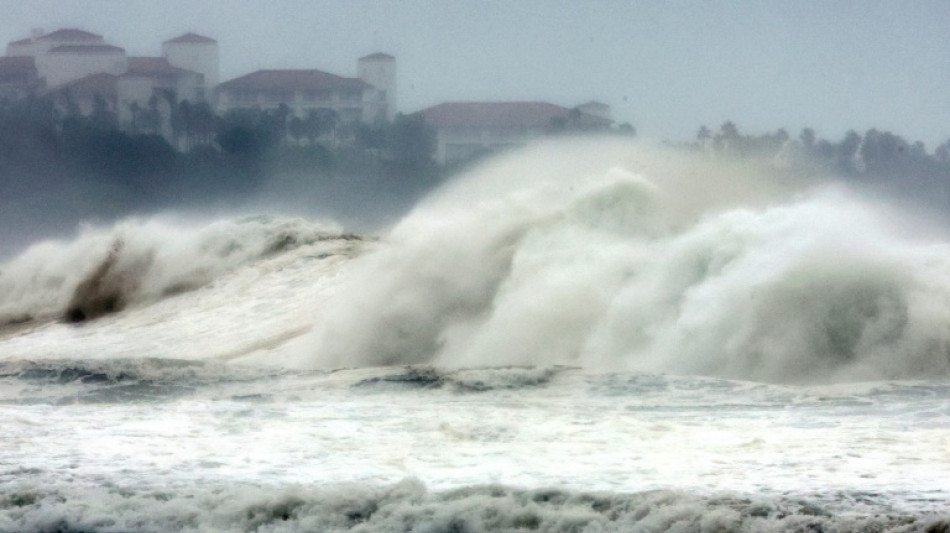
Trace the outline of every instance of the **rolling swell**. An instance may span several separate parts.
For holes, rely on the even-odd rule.
[[[762,381],[800,383],[929,378],[950,374],[950,244],[923,242],[893,223],[891,212],[840,185],[794,182],[767,166],[742,168],[632,145],[593,143],[542,146],[493,163],[470,174],[423,203],[394,229],[383,247],[357,261],[340,295],[320,315],[312,341],[313,363],[319,367],[425,364],[450,367],[563,364],[595,369],[680,373]]]
[[[902,513],[874,505],[866,494],[842,495],[829,501],[789,498],[727,496],[709,497],[676,492],[656,491],[633,494],[591,493],[547,489],[523,490],[502,486],[470,486],[442,492],[428,492],[420,481],[409,479],[389,487],[354,485],[320,489],[302,487],[278,489],[249,486],[212,487],[202,490],[87,487],[81,491],[68,487],[41,492],[25,487],[0,495],[0,529],[11,532],[25,532],[254,531],[291,532],[301,531],[354,532],[402,531],[485,532],[545,531],[552,532],[701,532],[711,531],[792,532],[811,531],[944,532],[947,527],[946,517]]]
[[[69,243],[48,242],[35,245],[0,268],[0,326],[44,319],[61,318],[71,322],[78,322],[122,310],[128,306],[150,303],[171,295],[196,289],[210,282],[220,275],[252,261],[323,240],[359,237],[342,234],[335,228],[302,220],[265,217],[250,217],[231,221],[221,221],[200,226],[159,219],[125,221],[108,230],[89,229]]]
[[[137,359],[4,361],[0,363],[0,403],[27,404],[97,404],[169,401],[219,384],[239,384],[268,379],[275,376],[275,372],[228,366],[215,363],[158,358]],[[6,393],[3,384],[10,388],[10,393]]]

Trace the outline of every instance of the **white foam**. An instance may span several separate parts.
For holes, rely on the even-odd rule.
[[[342,291],[320,312],[310,349],[315,366],[328,367],[430,362],[450,366],[513,364],[579,364],[589,368],[663,371],[782,382],[898,379],[950,374],[950,275],[950,245],[920,243],[887,218],[891,213],[839,186],[816,185],[778,175],[764,166],[744,168],[631,144],[593,143],[545,145],[487,165],[437,193],[399,224],[376,252],[360,259],[349,271]]]
[[[86,227],[77,238],[68,242],[49,241],[32,246],[19,256],[0,266],[0,323],[32,319],[46,319],[63,315],[69,306],[82,297],[80,288],[93,286],[98,290],[114,294],[121,306],[151,303],[169,294],[200,287],[226,272],[272,252],[338,236],[341,230],[331,225],[296,219],[253,217],[199,224],[160,217],[123,221],[108,229]]]

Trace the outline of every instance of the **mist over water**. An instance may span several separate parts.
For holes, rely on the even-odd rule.
[[[739,165],[623,141],[553,142],[489,162],[429,197],[394,228],[379,249],[350,266],[343,289],[321,307],[307,352],[313,366],[334,367],[427,363],[451,367],[497,365],[576,365],[599,370],[658,371],[776,382],[826,382],[934,377],[950,374],[950,246],[920,241],[890,219],[890,212],[839,185],[793,178],[765,165]]]

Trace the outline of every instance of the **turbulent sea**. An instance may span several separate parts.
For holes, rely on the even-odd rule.
[[[741,165],[621,142],[586,141],[543,145],[491,161],[437,190],[390,230],[378,236],[348,234],[332,224],[279,216],[256,216],[202,223],[160,216],[82,230],[72,241],[38,243],[0,267],[0,532],[332,531],[391,532],[727,532],[950,531],[950,240],[894,207],[828,182],[793,178],[770,166]]]

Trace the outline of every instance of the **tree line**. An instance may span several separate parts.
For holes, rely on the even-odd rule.
[[[727,121],[715,132],[702,125],[694,141],[676,145],[689,150],[702,151],[713,156],[765,159],[778,167],[797,173],[834,177],[896,195],[924,201],[937,207],[950,207],[950,140],[943,142],[930,153],[922,141],[912,142],[895,133],[872,128],[862,134],[850,129],[838,140],[820,139],[813,128],[804,128],[794,138],[785,128],[762,134],[745,134],[731,121]]]
[[[270,175],[281,172],[308,172],[316,179],[344,176],[365,180],[401,181],[416,187],[441,177],[432,159],[435,145],[434,134],[418,117],[398,115],[393,121],[370,125],[342,122],[333,110],[318,110],[297,118],[285,104],[275,109],[236,109],[218,116],[206,102],[195,103],[154,96],[147,105],[130,107],[131,121],[121,127],[117,116],[100,96],[95,99],[91,113],[82,114],[76,105],[57,106],[51,98],[35,97],[13,102],[0,100],[0,192],[9,197],[74,181],[102,188],[132,210],[139,207],[252,193]]]
[[[419,115],[397,115],[393,121],[370,124],[343,121],[333,110],[315,110],[298,117],[288,107],[235,109],[219,115],[205,102],[176,101],[173,95],[156,95],[145,105],[133,105],[130,123],[120,126],[116,114],[101,97],[95,99],[91,113],[82,114],[77,106],[57,104],[48,97],[33,97],[18,101],[0,101],[0,198],[8,203],[37,192],[79,183],[94,199],[115,208],[112,214],[190,202],[199,203],[252,194],[274,175],[291,175],[299,186],[319,190],[329,203],[333,195],[349,197],[354,205],[371,195],[401,197],[408,202],[426,191],[459,167],[444,169],[434,163],[435,134]],[[812,128],[804,128],[795,137],[783,129],[761,134],[745,134],[730,120],[714,131],[702,126],[693,141],[675,144],[682,149],[704,152],[714,157],[764,158],[789,171],[836,176],[950,208],[950,140],[929,153],[922,142],[911,142],[897,134],[872,128],[862,134],[852,130],[837,140],[820,139]],[[552,126],[551,135],[581,131],[569,118]],[[635,136],[633,127],[625,123],[617,132]]]

